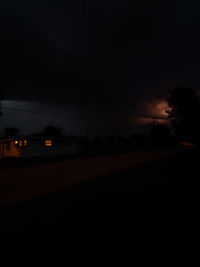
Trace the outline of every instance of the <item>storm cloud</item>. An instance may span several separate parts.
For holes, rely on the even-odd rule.
[[[75,0],[71,1],[47,1],[43,0],[25,1],[18,1],[9,0],[0,2],[0,23],[1,87],[4,92],[6,100],[19,101],[24,101],[30,105],[28,109],[39,109],[34,103],[41,103],[43,112],[53,110],[65,105],[66,111],[73,110],[74,114],[84,114],[94,127],[111,127],[121,129],[132,129],[132,118],[143,117],[147,112],[150,117],[156,108],[151,105],[166,96],[168,88],[179,85],[188,84],[197,90],[200,84],[199,77],[199,61],[200,57],[198,31],[200,24],[198,12],[199,3],[187,3],[183,1],[130,1],[126,0],[110,1]],[[4,112],[6,121],[10,117]],[[148,106],[149,110],[145,111],[143,106]],[[51,106],[46,108],[45,103]]]

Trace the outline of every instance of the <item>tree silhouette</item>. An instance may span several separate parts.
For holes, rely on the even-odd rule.
[[[19,129],[18,129],[14,127],[6,127],[4,130],[4,135],[3,133],[4,138],[15,138],[19,133]]]
[[[168,105],[170,109],[166,111],[168,115],[168,116],[171,120],[172,128],[173,128],[175,133],[178,138],[187,141],[197,141],[199,138],[200,131],[199,131],[200,105],[200,100],[196,93],[196,91],[189,88],[177,88],[169,90],[169,95],[167,98]]]
[[[63,129],[52,125],[49,125],[45,127],[43,133],[45,136],[60,137],[62,134]]]
[[[167,126],[166,125],[153,123],[150,127],[149,132],[149,136],[153,142],[157,142],[159,143],[166,142],[171,140],[171,132],[169,127]]]

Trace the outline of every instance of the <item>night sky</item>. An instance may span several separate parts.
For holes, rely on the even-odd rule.
[[[199,72],[200,68],[200,40],[199,36],[200,20],[199,14],[200,4],[196,1],[174,1],[164,0],[160,1],[96,0],[75,0],[71,1],[57,0],[48,1],[44,0],[24,1],[2,0],[0,4],[0,60],[1,89],[5,94],[5,100],[3,104],[3,115],[0,120],[1,132],[3,127],[11,125],[21,128],[23,133],[27,134],[39,130],[48,124],[55,124],[64,127],[66,133],[83,134],[88,127],[91,134],[119,134],[130,133],[143,130],[150,121],[152,117],[163,117],[166,106],[162,99],[167,93],[167,89],[178,85],[191,86],[195,89],[200,88]]]

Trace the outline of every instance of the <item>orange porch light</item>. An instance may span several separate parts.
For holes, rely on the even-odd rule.
[[[50,147],[52,146],[52,140],[45,140],[45,146]]]

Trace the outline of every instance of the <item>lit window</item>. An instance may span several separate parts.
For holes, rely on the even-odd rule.
[[[28,146],[28,141],[26,140],[24,140],[24,146]]]
[[[52,140],[45,140],[45,146],[50,147],[52,146]]]
[[[23,143],[20,139],[19,144],[19,146],[22,147],[23,145]]]

